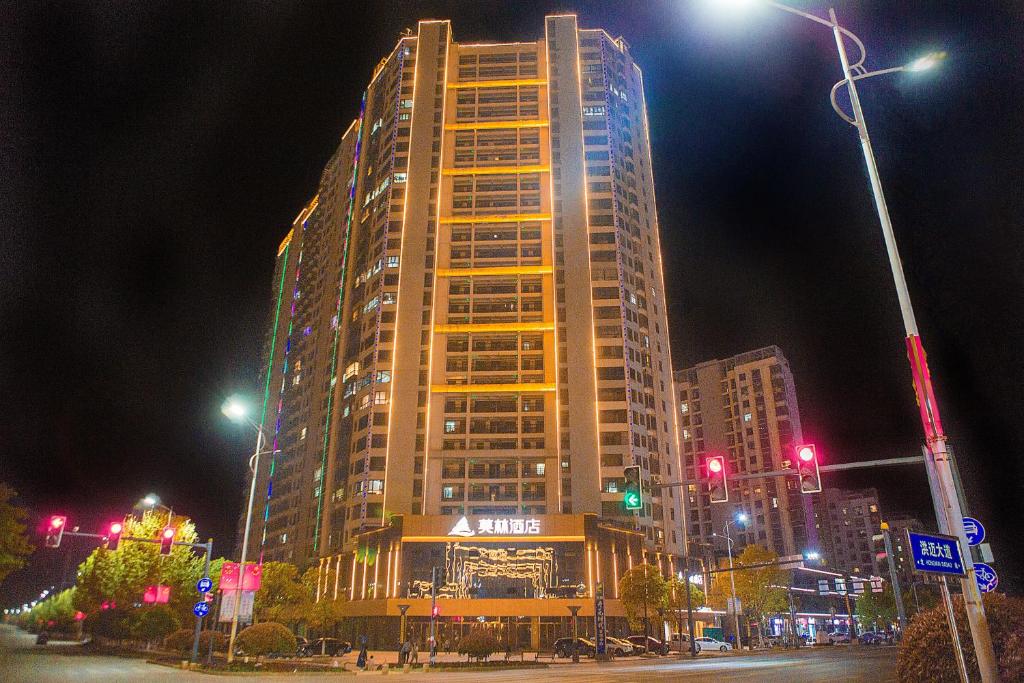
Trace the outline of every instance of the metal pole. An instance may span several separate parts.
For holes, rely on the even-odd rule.
[[[732,603],[737,649],[742,650],[742,642],[740,630],[739,613],[738,608],[733,569],[732,540],[729,534],[729,529],[730,523],[726,521],[725,532],[727,543],[728,555],[730,571],[730,578],[732,597]]]
[[[954,649],[958,666],[958,670],[962,683],[969,683],[968,676],[955,616],[946,578],[942,576],[941,591],[946,609],[947,617]]]
[[[907,618],[902,595],[902,591],[897,572],[890,531],[888,524],[884,522],[881,525],[892,587],[897,608],[899,625],[901,634],[905,631],[907,624]]]
[[[430,649],[429,658],[430,665],[434,665],[436,649],[435,645],[436,621],[436,600],[437,578],[437,566],[432,567],[431,598],[430,636],[430,641],[429,645]]]
[[[848,623],[850,639],[852,644],[857,636],[856,632],[854,614],[851,606],[850,595],[850,590],[852,590],[852,580],[847,586],[845,596],[845,601],[848,617]]]
[[[234,607],[231,624],[226,662],[231,663],[234,659],[234,647],[238,626],[238,621],[241,603],[242,583],[244,576],[252,518],[260,453],[263,443],[263,430],[261,426],[257,428],[257,442],[253,459],[252,474],[241,553],[241,559],[239,566],[238,588],[235,592],[234,601]]]
[[[852,70],[847,57],[843,36],[834,9],[829,9],[829,15],[849,95],[881,226],[903,320],[910,361],[928,449],[926,456],[934,465],[927,470],[933,475],[929,480],[933,501],[943,514],[938,519],[941,532],[959,537],[962,549],[968,549],[956,487],[936,402],[933,394],[917,325],[874,155]],[[960,581],[981,677],[984,683],[994,683],[999,680],[998,667],[980,592],[971,562],[965,560],[966,576]],[[971,558],[970,554],[961,552],[963,558]]]
[[[198,655],[200,636],[202,628],[203,617],[196,616],[195,621],[193,645],[190,662],[194,664],[198,661]],[[212,537],[205,545],[205,553],[204,568],[202,578],[209,576],[210,562],[212,551]],[[203,597],[205,601],[205,593]]]
[[[687,618],[689,637],[689,646],[691,657],[696,657],[695,628],[693,615],[690,578],[690,566],[688,551],[684,556],[685,570],[685,578],[684,587],[686,592]]]
[[[796,615],[794,602],[792,592],[791,588],[787,591],[788,595],[789,608],[791,621],[791,630],[792,644],[795,648],[799,641],[796,624]]]

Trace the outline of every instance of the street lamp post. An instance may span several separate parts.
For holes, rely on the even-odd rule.
[[[730,572],[729,571],[732,597],[732,610],[733,610],[737,649],[742,649],[742,638],[740,630],[739,613],[734,577],[734,569],[732,548],[733,542],[730,535],[730,526],[736,522],[746,521],[746,516],[741,513],[736,520],[728,520],[725,525],[724,530],[727,543],[727,548]]]
[[[222,407],[222,412],[230,418],[237,421],[243,419],[247,421],[257,431],[257,438],[256,447],[253,455],[250,459],[251,479],[244,532],[239,567],[239,585],[235,593],[227,656],[228,664],[234,661],[234,645],[237,634],[239,615],[241,603],[242,583],[244,579],[249,539],[251,527],[259,459],[264,441],[264,434],[262,426],[256,424],[246,416],[246,408],[239,402],[230,400]]]
[[[867,55],[862,40],[839,24],[834,9],[829,9],[828,19],[772,0],[761,0],[764,4],[828,27],[833,33],[844,78],[832,88],[832,104],[838,115],[857,129],[896,290],[904,326],[906,346],[926,443],[926,466],[933,504],[941,532],[958,537],[965,558],[970,557],[953,467],[948,450],[923,346],[896,243],[891,220],[856,84],[860,80],[874,76],[901,71],[922,71],[930,68],[944,57],[944,53],[933,53],[904,66],[869,72],[862,66]],[[965,561],[966,576],[960,582],[981,678],[985,683],[999,681],[998,668],[987,620],[972,562]],[[853,115],[846,114],[836,102],[836,91],[843,86],[847,88]],[[861,56],[852,65],[846,51],[846,37],[858,47]]]

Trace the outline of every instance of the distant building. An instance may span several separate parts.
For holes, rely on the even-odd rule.
[[[903,514],[886,515],[883,519],[888,525],[891,537],[894,557],[896,565],[897,574],[901,583],[910,585],[915,579],[913,565],[906,542],[906,531],[922,532],[927,528],[918,518]],[[879,565],[878,569],[881,574],[888,578],[889,574],[887,559],[884,555],[884,544],[880,544]]]
[[[873,537],[881,533],[881,518],[877,491],[873,488],[853,490],[829,488],[819,496],[817,514],[819,522],[822,547],[829,568],[846,574],[867,576],[880,574],[877,557],[878,547]]]
[[[724,359],[708,361],[675,373],[676,395],[680,411],[679,436],[688,486],[685,501],[689,539],[722,555],[726,545],[712,536],[724,533],[725,524],[743,510],[751,520],[744,526],[731,525],[730,534],[738,549],[751,543],[766,546],[781,556],[799,554],[818,547],[812,509],[813,496],[800,494],[796,477],[773,477],[730,482],[729,503],[712,504],[702,484],[705,454],[726,454],[730,475],[782,470],[793,460],[793,447],[803,440],[793,374],[781,349],[773,345]]]

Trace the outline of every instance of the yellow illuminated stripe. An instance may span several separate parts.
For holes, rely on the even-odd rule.
[[[539,78],[529,78],[525,79],[493,80],[484,81],[451,83],[446,86],[450,89],[485,88],[521,86],[543,86],[547,85],[547,80]]]
[[[480,175],[519,174],[550,172],[550,166],[546,165],[529,165],[527,166],[508,166],[476,167],[444,169],[442,175],[449,176]]]
[[[492,267],[464,268],[460,269],[440,268],[436,269],[436,276],[441,277],[499,276],[520,275],[537,275],[552,274],[553,268],[549,265],[528,265],[524,266]]]
[[[446,324],[438,324],[433,327],[436,334],[457,333],[466,333],[507,332],[554,331],[554,322],[537,321],[537,322],[518,322],[484,323]]]
[[[520,383],[518,384],[478,384],[456,385],[432,385],[430,390],[434,393],[504,393],[527,392],[552,392],[556,389],[554,383]]]
[[[551,220],[551,214],[547,213],[533,213],[529,214],[511,214],[489,215],[459,216],[440,217],[440,224],[496,223],[509,223],[531,221],[547,221]]]
[[[293,237],[294,233],[294,229],[288,231],[288,233],[280,244],[278,250],[277,255],[279,256],[283,253],[285,249],[290,243]]]
[[[547,127],[550,123],[546,120],[536,119],[522,119],[524,120],[490,121],[464,122],[448,124],[445,125],[445,130],[463,130],[486,129],[511,129],[526,128]]]
[[[532,541],[544,542],[571,541],[581,542],[585,540],[585,536],[575,536],[571,535],[561,536],[536,536],[532,535],[512,536],[488,536],[459,537],[447,536],[406,536],[402,538],[403,543],[414,542],[458,542],[470,540],[474,542],[499,542]]]

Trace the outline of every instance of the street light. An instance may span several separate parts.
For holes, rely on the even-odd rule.
[[[955,479],[924,350],[897,246],[877,164],[856,85],[857,80],[900,71],[919,72],[932,68],[946,55],[942,52],[933,52],[902,66],[869,72],[865,69],[866,49],[862,41],[851,31],[839,25],[834,9],[829,9],[827,18],[797,9],[773,0],[759,0],[759,4],[770,6],[827,27],[832,31],[844,78],[832,87],[831,104],[838,115],[856,128],[865,160],[903,321],[908,358],[925,438],[926,470],[940,531],[958,537],[962,548],[968,548],[961,505]],[[965,606],[981,677],[986,683],[999,680],[998,667],[980,591],[972,564],[968,562],[961,583]],[[836,100],[837,90],[846,86],[853,115],[845,113]],[[856,45],[860,56],[852,64],[847,54],[847,39]],[[740,8],[754,4],[753,0],[734,1],[729,5]],[[966,672],[961,665],[961,678],[966,680]]]
[[[251,479],[239,568],[239,577],[241,581],[245,575],[245,569],[255,496],[258,465],[264,440],[264,434],[262,426],[255,423],[249,416],[247,404],[236,395],[228,398],[222,406],[222,413],[234,422],[246,422],[255,429],[257,433],[256,449],[250,459]],[[227,662],[233,662],[234,656],[234,647],[238,626],[238,620],[241,603],[241,584],[235,592],[234,604],[227,655]]]
[[[737,649],[742,649],[742,642],[740,630],[739,614],[737,600],[734,577],[734,569],[732,547],[734,542],[730,535],[730,526],[743,524],[744,525],[749,521],[749,517],[745,512],[741,511],[735,515],[735,520],[728,520],[724,526],[724,536],[720,536],[726,539],[729,564],[729,573],[732,597],[732,606]],[[716,533],[712,536],[718,536]]]

